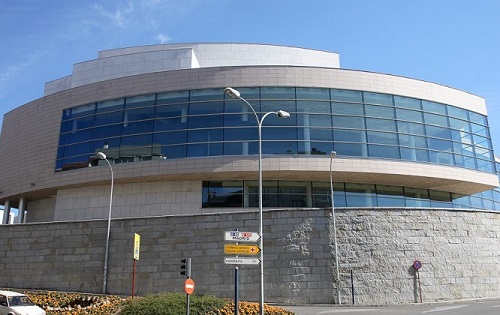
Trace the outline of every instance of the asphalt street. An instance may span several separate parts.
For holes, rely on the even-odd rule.
[[[500,314],[500,299],[482,299],[480,300],[474,300],[443,303],[432,303],[414,304],[390,306],[353,306],[349,305],[341,306],[336,305],[320,306],[282,306],[284,309],[292,311],[297,315],[326,315],[330,314],[367,315],[367,314],[374,315],[415,315],[420,314],[443,315],[473,315],[477,314],[484,315],[496,315]]]

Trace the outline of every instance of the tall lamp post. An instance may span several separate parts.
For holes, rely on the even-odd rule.
[[[331,150],[330,155],[330,179],[331,199],[332,219],[333,223],[334,243],[335,259],[335,263],[337,282],[337,296],[338,304],[341,305],[340,290],[340,284],[339,269],[338,256],[337,239],[336,226],[336,222],[334,202],[333,176],[332,165],[333,160],[336,156],[336,152]]]
[[[230,87],[224,89],[225,94],[232,98],[238,99],[244,102],[252,111],[256,119],[258,126],[258,168],[259,174],[258,178],[259,194],[259,232],[260,238],[259,242],[260,252],[260,283],[259,306],[259,314],[264,315],[264,286],[263,247],[263,199],[262,194],[263,190],[262,175],[262,133],[261,135],[262,124],[264,120],[268,115],[273,114],[280,118],[287,118],[291,116],[288,112],[281,110],[274,112],[266,112],[260,120],[256,112],[250,103],[242,97],[240,96],[240,92]]]
[[[109,253],[110,231],[111,224],[112,204],[113,197],[114,181],[114,175],[113,170],[111,164],[107,158],[106,154],[102,152],[98,152],[95,156],[96,158],[101,160],[105,160],[109,166],[111,173],[111,185],[110,196],[108,216],[107,231],[106,244],[104,264],[103,281],[103,294],[106,294],[107,288],[107,279],[108,259]]]

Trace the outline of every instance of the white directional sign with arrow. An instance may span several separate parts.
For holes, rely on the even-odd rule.
[[[239,257],[225,257],[225,264],[246,265],[256,265],[260,264],[261,260],[257,258]]]
[[[225,234],[225,241],[244,242],[255,242],[259,241],[260,237],[261,236],[257,233],[253,232],[230,231],[226,231]]]

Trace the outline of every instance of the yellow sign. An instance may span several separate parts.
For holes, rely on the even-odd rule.
[[[135,232],[134,243],[134,258],[135,260],[139,260],[140,246],[140,235],[136,233]]]
[[[247,255],[255,255],[259,253],[260,249],[258,245],[243,245],[229,244],[225,244],[224,247],[224,253],[226,254]]]

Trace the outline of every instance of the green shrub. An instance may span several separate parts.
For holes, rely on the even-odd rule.
[[[182,293],[161,293],[159,294],[154,294],[143,297],[139,297],[134,299],[121,310],[120,315],[181,315],[186,313],[186,295]],[[226,300],[210,296],[206,296],[190,295],[190,314],[195,315],[202,315],[212,310],[224,307],[229,302]]]

